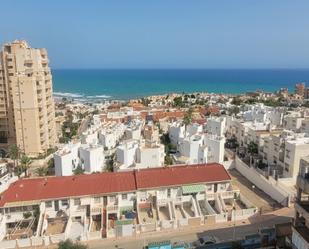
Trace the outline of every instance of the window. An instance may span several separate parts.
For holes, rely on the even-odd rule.
[[[79,198],[75,198],[77,199],[74,199],[74,205],[76,206],[81,204],[81,202]]]
[[[127,194],[122,194],[122,200],[127,200],[128,197]]]
[[[94,203],[100,203],[100,197],[95,197],[94,199]]]
[[[207,185],[207,191],[212,191],[212,185]]]
[[[226,184],[220,184],[220,188],[221,190],[225,190],[226,188]]]
[[[171,196],[171,189],[167,189],[167,197],[170,198]]]
[[[68,206],[68,200],[61,200],[62,206]]]
[[[48,201],[44,204],[46,204],[46,208],[51,208],[52,206],[52,201]]]

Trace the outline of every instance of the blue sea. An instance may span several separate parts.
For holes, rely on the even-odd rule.
[[[183,92],[187,93],[198,92],[225,93],[241,93],[249,91],[261,90],[268,91],[275,91],[282,87],[287,87],[290,91],[294,91],[294,86],[296,82],[309,82],[309,69],[289,70],[290,69],[266,70],[224,70],[220,69],[216,70],[210,69],[205,70],[177,69],[169,70],[165,69],[161,70],[147,70],[149,69],[133,70],[77,69],[59,69],[52,71],[55,96],[65,96],[80,99],[98,100],[107,99],[127,99],[146,96],[150,95],[177,92]]]

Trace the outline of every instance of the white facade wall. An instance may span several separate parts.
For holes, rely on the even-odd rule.
[[[188,158],[189,160],[188,164],[195,164],[199,162],[199,154],[200,156],[202,152],[199,148],[203,146],[203,136],[197,135],[189,137],[188,137],[181,141],[179,145],[179,149],[180,155]]]
[[[124,143],[117,147],[116,152],[116,154],[117,162],[123,166],[124,167],[128,167],[134,164],[136,160],[136,150],[138,149],[139,145],[137,141],[133,140],[129,141],[125,141]]]
[[[207,122],[206,129],[207,133],[218,136],[224,136],[226,123],[226,118],[224,117],[220,117],[222,118],[211,118],[207,120]]]
[[[203,132],[203,126],[199,124],[195,123],[191,124],[189,124],[186,128],[186,132],[188,136],[192,136]]]
[[[185,137],[185,125],[179,122],[175,122],[174,124],[173,122],[169,128],[169,137],[171,141],[172,144],[177,145],[179,141]]]
[[[225,137],[219,137],[210,135],[206,135],[204,139],[204,143],[208,148],[208,162],[210,163],[212,162],[223,163],[224,159],[224,151]]]
[[[109,149],[115,148],[117,143],[117,139],[115,133],[109,132],[107,133],[99,133],[99,139],[100,145],[101,143],[103,147]]]
[[[164,156],[165,158],[164,146],[162,145],[159,146],[147,148],[149,147],[146,147],[138,148],[136,152],[137,152],[136,159],[137,157],[137,168],[145,168],[160,167],[164,166]]]
[[[86,146],[82,146],[79,150],[80,158],[82,166],[84,169],[86,173],[99,172],[103,171],[104,165],[104,158],[105,160],[103,146],[96,146],[94,147],[90,146],[91,147]]]
[[[79,163],[78,152],[80,146],[80,142],[76,144],[70,144],[68,145],[58,152],[54,154],[54,156],[55,172],[56,176],[69,176],[73,174],[73,170],[77,167]]]

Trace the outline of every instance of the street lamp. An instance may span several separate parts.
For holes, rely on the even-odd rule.
[[[234,222],[233,227],[234,225],[233,230],[233,241],[235,241],[236,231],[236,210],[235,212],[236,208],[236,204],[235,206],[236,199],[234,196],[233,201],[233,211],[232,211],[234,215],[233,214],[234,218]]]

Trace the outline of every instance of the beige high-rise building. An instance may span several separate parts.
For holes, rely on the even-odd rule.
[[[12,144],[17,144],[24,153],[31,155],[36,155],[44,152],[49,148],[54,147],[56,141],[55,120],[54,103],[52,91],[52,77],[50,69],[48,65],[47,49],[40,49],[32,48],[24,41],[15,41],[9,44],[5,44],[0,51],[0,147],[5,148]]]

